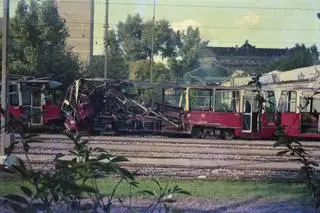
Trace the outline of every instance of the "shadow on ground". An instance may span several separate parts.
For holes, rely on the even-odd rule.
[[[296,201],[292,200],[282,201],[267,200],[260,198],[256,198],[258,199],[253,199],[244,201],[234,202],[220,203],[220,204],[215,201],[210,202],[209,200],[197,202],[198,203],[183,203],[176,205],[171,210],[172,213],[320,213],[320,210],[316,211],[306,204],[301,204]],[[128,207],[118,208],[114,208],[112,213],[146,212],[144,213],[165,213],[165,209],[154,209],[153,211],[149,210],[146,211],[146,208],[136,206],[129,209]]]
[[[268,200],[261,198],[252,199],[244,201],[229,201],[221,202],[213,200],[204,200],[193,198],[188,198],[180,202],[175,204],[171,210],[172,211],[167,212],[163,209],[146,209],[146,206],[151,203],[144,200],[136,200],[132,203],[138,204],[131,207],[128,206],[116,207],[119,203],[115,204],[115,207],[113,207],[111,213],[320,213],[320,210],[314,210],[306,204],[302,204],[297,201],[291,200],[282,201]],[[73,211],[65,207],[59,206],[54,209],[52,213],[78,213],[91,212],[89,211]],[[0,213],[13,213],[13,211],[4,206],[0,206]],[[95,212],[100,213],[100,211]]]

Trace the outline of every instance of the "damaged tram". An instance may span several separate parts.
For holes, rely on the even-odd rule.
[[[78,79],[68,89],[64,103],[62,105],[62,110],[66,116],[65,125],[67,132],[74,134],[84,133],[95,134],[108,134],[133,133],[138,134],[151,133],[155,134],[161,132],[161,121],[171,122],[170,120],[154,111],[150,108],[145,107],[143,103],[139,103],[135,98],[138,92],[136,85],[130,81],[95,79]]]
[[[131,133],[140,134],[138,133],[167,134],[186,134],[195,138],[212,137],[218,137],[227,139],[231,139],[235,137],[252,139],[263,138],[271,138],[276,129],[275,122],[275,99],[273,91],[263,91],[264,97],[267,101],[261,111],[259,105],[256,91],[248,88],[237,88],[217,86],[193,86],[169,85],[165,86],[161,85],[154,86],[153,89],[157,89],[162,91],[162,100],[151,108],[146,107],[144,103],[136,102],[139,92],[139,87],[136,82],[107,80],[99,79],[81,79],[74,82],[69,88],[64,102],[62,106],[62,110],[66,115],[65,126],[68,132],[75,134],[85,131],[92,133],[108,134]]]

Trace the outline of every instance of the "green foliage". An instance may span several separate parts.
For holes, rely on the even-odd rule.
[[[282,126],[278,126],[277,131],[274,133],[277,139],[273,146],[274,147],[284,147],[284,150],[279,151],[276,155],[279,156],[283,156],[287,154],[294,158],[289,160],[302,164],[298,177],[302,180],[306,182],[307,187],[310,191],[312,196],[312,200],[315,208],[320,208],[320,173],[315,168],[320,166],[316,161],[310,160],[310,156],[301,143],[295,138],[287,136],[285,132],[285,128]],[[260,116],[263,109],[267,110],[269,109],[265,109],[264,103],[267,102],[262,95],[261,84],[259,81],[261,74],[252,78],[248,85],[256,89],[258,92],[256,99],[258,103],[258,107]],[[308,100],[305,105],[299,107],[300,112],[309,104]],[[314,95],[319,94],[315,90]]]
[[[45,1],[38,3],[38,1],[32,0],[29,5],[23,0],[18,2],[15,15],[10,26],[10,37],[11,39],[9,55],[10,62],[9,69],[11,73],[27,75],[31,75],[37,77],[41,77],[51,75],[57,80],[67,84],[76,76],[79,70],[79,63],[77,57],[68,46],[67,48],[66,41],[68,34],[67,27],[63,19],[59,16],[58,11],[53,0]]]
[[[320,166],[316,161],[310,160],[311,156],[308,153],[303,146],[303,144],[296,139],[291,137],[288,137],[285,132],[283,126],[279,126],[276,132],[277,140],[273,146],[276,147],[284,147],[284,149],[280,151],[275,155],[280,156],[289,155],[292,157],[291,161],[297,162],[302,165],[298,174],[298,178],[305,182],[308,190],[310,191],[314,208],[318,209],[320,206],[320,173],[315,169]]]
[[[40,169],[33,168],[29,154],[30,144],[37,142],[41,142],[36,134],[26,134],[26,128],[23,123],[19,120],[12,118],[6,126],[10,127],[21,137],[20,141],[16,141],[9,146],[7,150],[8,157],[5,161],[5,171],[17,175],[31,187],[23,186],[19,186],[23,195],[9,194],[2,197],[5,201],[15,212],[20,213],[26,212],[31,213],[36,213],[40,211],[51,212],[54,205],[66,204],[78,211],[84,207],[81,203],[82,199],[86,196],[93,197],[93,202],[87,208],[96,211],[99,209],[107,213],[111,212],[114,196],[118,187],[121,182],[126,181],[132,187],[138,187],[138,183],[135,180],[136,173],[132,173],[126,169],[121,167],[118,163],[127,162],[127,158],[120,156],[114,156],[110,154],[105,150],[99,147],[95,148],[89,146],[89,140],[82,140],[79,136],[75,137],[67,135],[73,141],[73,149],[69,151],[71,158],[62,154],[57,154],[53,160],[47,163]],[[112,190],[106,203],[104,199],[107,195],[103,194],[98,186],[97,179],[103,177],[107,177],[111,175],[115,175],[119,176],[119,180]],[[176,186],[172,189],[164,188],[160,187],[160,183],[156,182],[161,191],[153,196],[156,197],[156,204],[174,202],[164,198],[165,195],[174,193],[187,194],[189,193]],[[18,143],[20,143],[23,149],[25,157],[25,161],[12,155],[12,153]],[[1,108],[0,113],[5,114]],[[53,165],[55,167],[49,168]]]
[[[113,78],[119,78],[118,73],[125,73],[130,75],[119,75],[123,78],[128,76],[132,79],[143,80],[150,80],[150,72],[152,52],[152,43],[153,45],[153,55],[160,57],[165,61],[168,61],[168,66],[160,62],[154,64],[154,81],[173,81],[177,76],[181,79],[183,75],[199,66],[200,50],[209,43],[201,40],[199,29],[190,27],[185,31],[181,32],[176,32],[167,20],[158,20],[154,22],[151,20],[144,21],[138,14],[134,15],[128,15],[127,19],[123,22],[119,22],[117,26],[118,30],[116,34],[113,30],[109,30],[108,39],[108,48],[110,63],[108,60],[108,73],[108,77]],[[103,62],[100,60],[95,62],[88,72],[90,76],[103,76],[102,72]]]
[[[127,60],[130,61],[135,60],[146,59],[146,53],[144,52],[142,40],[141,40],[143,29],[143,22],[141,17],[138,14],[134,16],[128,15],[128,16],[125,22],[119,22],[117,26],[118,30],[118,37],[120,44],[124,51],[124,54]]]
[[[178,32],[177,32],[179,39],[179,41],[177,45],[178,50],[177,53],[177,57],[169,58],[168,62],[170,69],[175,70],[176,75],[178,78],[182,78],[184,74],[191,71],[195,69],[199,66],[200,50],[208,44],[208,41],[203,41],[200,36],[200,32],[198,28],[188,27],[186,31],[182,31],[182,33]]]
[[[161,55],[163,58],[175,56],[176,52],[176,47],[178,40],[178,36],[175,32],[170,25],[168,21],[164,20],[157,20],[154,24],[152,20],[143,22],[142,18],[137,14],[133,16],[129,15],[125,22],[119,22],[117,26],[118,30],[118,36],[120,44],[124,51],[125,56],[128,61],[132,61],[149,59],[151,58],[152,36],[154,43],[154,55]]]
[[[271,105],[275,104],[271,102],[266,100],[264,97],[262,89],[262,86],[260,82],[261,74],[259,74],[251,78],[253,79],[248,82],[248,86],[254,88],[254,90],[252,90],[257,92],[257,95],[255,96],[255,100],[257,103],[257,108],[259,113],[259,117],[260,117],[259,121],[261,121],[261,117],[264,109],[266,112],[271,111],[265,104],[265,103],[269,103]]]
[[[296,46],[290,49],[288,55],[276,61],[272,61],[268,63],[264,64],[262,68],[263,72],[269,72],[274,70],[278,70],[283,71],[290,70],[302,67],[313,66],[311,65],[319,64],[319,59],[318,61],[319,54],[316,46],[314,45],[310,47],[307,47],[303,44],[296,44]]]
[[[166,20],[158,20],[156,21],[154,27],[153,25],[153,21],[149,20],[151,21],[146,21],[144,24],[144,28],[142,34],[141,39],[144,45],[144,47],[143,47],[147,53],[147,58],[150,58],[152,54],[151,52],[152,40],[152,32],[154,28],[153,42],[154,40],[154,55],[159,55],[163,58],[162,59],[176,56],[177,55],[176,46],[177,46],[179,41],[179,37],[178,35],[173,29],[170,25],[170,23]]]
[[[173,188],[169,188],[167,184],[165,187],[160,184],[160,182],[153,178],[152,179],[153,181],[157,187],[157,190],[152,190],[154,191],[148,190],[141,190],[139,193],[145,194],[153,197],[154,198],[154,202],[146,209],[149,210],[150,208],[152,213],[156,207],[164,207],[164,209],[165,209],[167,213],[171,208],[171,204],[176,202],[176,200],[172,197],[175,195],[181,194],[186,195],[191,195],[189,192],[184,190],[177,185],[176,184]]]
[[[127,79],[128,77],[128,68],[129,70],[128,64],[120,47],[120,45],[115,32],[114,30],[109,30],[108,33],[108,70],[107,77],[113,79]],[[95,57],[89,66],[84,75],[87,77],[103,77],[104,75],[104,69],[105,57],[103,56],[97,56],[99,57]]]
[[[138,61],[132,62],[129,67],[130,73],[130,79],[137,80],[149,80],[150,78],[150,67],[151,65],[149,60],[140,60]],[[164,64],[160,63],[153,63],[153,81],[156,82],[166,82],[170,81],[171,78],[172,80],[172,75],[170,71]]]

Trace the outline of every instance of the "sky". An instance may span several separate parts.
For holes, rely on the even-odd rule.
[[[259,48],[281,48],[292,47],[296,43],[304,43],[308,46],[316,44],[320,50],[320,21],[316,15],[320,10],[320,0],[155,0],[155,15],[156,19],[165,19],[169,21],[174,29],[181,30],[190,25],[195,27],[199,27],[202,39],[209,40],[209,46],[220,46],[227,47],[239,45],[240,46],[247,40],[253,45]],[[138,13],[146,20],[152,19],[153,7],[153,0],[109,0],[109,22],[110,28],[116,28],[116,24],[120,21],[125,21],[126,17]],[[103,54],[103,38],[105,15],[105,4],[106,0],[95,0],[94,51],[94,55]],[[11,0],[11,16],[14,12],[14,8],[17,0]]]
[[[209,46],[241,46],[247,40],[253,45],[257,47],[278,48],[292,47],[296,42],[303,43],[309,46],[315,43],[320,47],[320,21],[316,15],[320,10],[320,0],[156,0],[155,5],[155,13],[156,19],[165,19],[169,20],[174,29],[184,29],[190,25],[195,27],[199,27],[202,39],[209,40]],[[153,0],[110,0],[109,11],[109,18],[110,28],[115,28],[117,23],[125,20],[128,14],[133,14],[138,13],[146,20],[152,19],[153,7]],[[99,48],[104,29],[105,0],[96,0],[95,27],[95,53],[102,52],[103,48]]]

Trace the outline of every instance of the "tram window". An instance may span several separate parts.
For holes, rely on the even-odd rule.
[[[300,98],[300,108],[301,112],[310,112],[310,99],[309,101],[306,97],[302,96]]]
[[[238,112],[239,110],[239,105],[240,101],[238,92],[236,91],[216,91],[215,94],[215,111],[218,112]]]
[[[33,99],[32,104],[32,106],[38,106],[36,107],[41,106],[41,92],[39,91],[33,91],[33,97],[32,101]]]
[[[301,99],[300,103],[301,105],[301,112],[319,113],[320,113],[320,98],[318,97],[314,97],[310,99],[307,99],[302,96]]]
[[[275,118],[273,114],[275,113],[276,109],[276,103],[275,96],[273,91],[268,91],[268,99],[266,103],[267,120],[270,121],[274,121]]]
[[[53,96],[53,104],[62,104],[64,100],[65,97],[62,91],[60,90],[56,90],[52,92]]]
[[[183,108],[185,107],[185,103],[186,99],[185,101],[186,92],[184,90],[182,93],[181,91],[180,102],[180,107]]]
[[[8,100],[10,105],[15,106],[19,106],[19,98],[18,89],[17,85],[9,85],[9,96]],[[0,95],[1,93],[1,84],[0,86]],[[0,97],[0,103],[1,101],[1,95]]]
[[[301,112],[319,113],[320,111],[320,95],[318,94],[315,95],[314,92],[304,91],[303,93],[302,91],[302,95],[300,98]],[[311,98],[308,98],[309,97]]]
[[[52,95],[44,95],[42,92],[41,94],[41,105],[43,105],[48,104],[46,105],[54,104],[54,100]]]
[[[208,111],[212,109],[211,102],[212,90],[208,89],[193,89],[193,88],[189,90],[190,92],[190,109],[193,110],[199,110]]]
[[[22,104],[25,105],[31,105],[31,93],[30,89],[22,89]]]
[[[166,89],[164,93],[164,103],[167,104],[168,104],[172,106],[179,106],[179,104],[181,96],[181,90],[179,89]]]
[[[10,105],[14,106],[18,106],[19,104],[19,100],[18,89],[17,85],[10,85],[9,88],[9,101]]]
[[[313,99],[312,112],[315,113],[320,113],[320,97],[314,97]]]
[[[293,91],[285,92],[285,91],[281,93],[281,95],[279,103],[279,111],[282,112],[296,112],[297,100],[297,92]]]
[[[297,104],[297,93],[292,91],[290,91],[289,94],[288,99],[289,97],[289,102],[288,102],[289,104],[288,109],[289,107],[289,112],[296,112]]]

